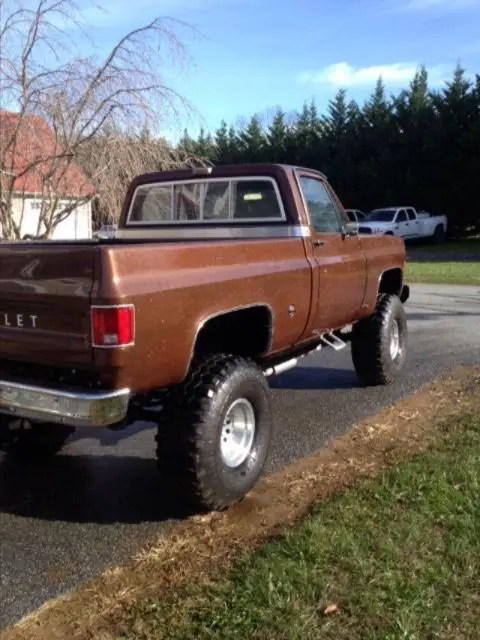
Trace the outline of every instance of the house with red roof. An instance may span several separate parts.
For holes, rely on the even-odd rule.
[[[38,235],[41,210],[50,211],[55,215],[60,214],[62,219],[52,232],[51,239],[83,239],[92,237],[92,211],[91,200],[95,190],[82,170],[60,145],[58,138],[43,117],[35,115],[25,115],[20,118],[19,114],[0,110],[0,197],[6,199],[12,190],[12,216],[21,229],[21,237]],[[40,234],[45,231],[40,223]],[[62,212],[72,211],[64,216]]]

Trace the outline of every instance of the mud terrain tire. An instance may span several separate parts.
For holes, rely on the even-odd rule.
[[[258,480],[265,465],[272,436],[272,427],[269,386],[262,371],[255,363],[238,356],[226,355],[215,355],[196,362],[182,385],[170,390],[165,398],[157,433],[157,466],[162,478],[174,494],[197,511],[221,510],[242,499]]]
[[[404,364],[406,355],[408,334],[405,310],[398,296],[386,294],[381,294],[378,298],[375,312],[370,316],[356,323],[353,328],[351,347],[353,363],[357,374],[362,384],[369,386],[386,385],[392,383],[400,372]]]

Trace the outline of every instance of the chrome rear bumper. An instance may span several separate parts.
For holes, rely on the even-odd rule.
[[[102,427],[112,425],[120,422],[127,416],[130,396],[130,391],[125,389],[108,392],[86,393],[69,392],[15,383],[8,381],[0,380],[0,413],[11,415],[42,422],[52,422],[69,425],[76,427]]]

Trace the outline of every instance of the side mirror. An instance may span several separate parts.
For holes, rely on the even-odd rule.
[[[345,239],[345,237],[357,236],[359,233],[359,226],[357,222],[347,222],[349,223],[345,223],[342,229],[342,235]]]

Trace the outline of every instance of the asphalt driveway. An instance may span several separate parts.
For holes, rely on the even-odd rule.
[[[76,434],[63,453],[48,464],[20,464],[0,455],[0,627],[9,624],[46,601],[74,587],[109,566],[116,564],[161,532],[164,525],[173,515],[167,506],[168,487],[159,486],[153,454],[153,430],[136,425],[122,432],[103,432]],[[392,388],[359,389],[351,364],[349,350],[338,354],[326,351],[305,359],[300,367],[272,381],[278,430],[268,469],[274,470],[319,448],[347,430],[354,423],[407,395],[446,370],[458,364],[480,364],[480,282],[478,287],[457,287],[426,285],[413,285],[411,299],[407,304],[410,333],[410,350],[404,377]]]

